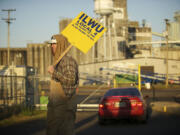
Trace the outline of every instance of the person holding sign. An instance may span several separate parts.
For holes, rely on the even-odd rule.
[[[67,53],[59,60],[59,58],[64,52],[68,47],[69,45],[67,38],[60,34],[52,36],[52,39],[50,43],[53,56],[53,65],[49,66],[48,71],[51,75],[52,77],[50,87],[49,101],[48,105],[47,120],[47,135],[73,135],[74,133],[74,127],[76,112],[77,105],[76,102],[76,90],[78,86],[79,81],[79,77],[78,66],[77,62]]]
[[[74,135],[74,127],[75,115],[77,106],[76,101],[76,88],[78,87],[79,79],[78,66],[76,62],[72,57],[68,56],[68,51],[74,46],[84,53],[87,53],[90,48],[94,45],[107,29],[103,26],[100,23],[83,12],[79,12],[81,13],[60,33],[63,35],[53,35],[50,45],[51,44],[52,53],[54,57],[54,61],[53,66],[48,67],[48,71],[52,76],[50,87],[50,93],[48,106],[47,121],[47,135]],[[72,44],[68,46],[68,40]]]

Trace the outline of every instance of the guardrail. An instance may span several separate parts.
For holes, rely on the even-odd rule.
[[[82,101],[81,102],[80,104],[77,104],[77,111],[98,111],[99,105],[100,104],[85,104],[86,101],[97,93],[101,87],[105,86],[103,85],[100,86],[87,97]],[[47,110],[47,104],[35,104],[35,107],[43,110]]]
[[[77,104],[77,111],[98,111],[99,104]],[[35,107],[38,109],[46,110],[47,108],[47,104],[35,104]]]

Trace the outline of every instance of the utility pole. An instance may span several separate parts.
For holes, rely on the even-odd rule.
[[[14,18],[10,18],[10,12],[15,11],[17,10],[15,9],[5,9],[1,10],[4,11],[8,12],[8,18],[4,18],[6,19],[2,18],[2,20],[5,20],[8,25],[8,38],[7,43],[8,45],[7,44],[8,48],[7,46],[8,58],[8,66],[10,66],[10,24],[12,20],[17,20]]]
[[[165,34],[166,42],[166,89],[168,86],[168,52],[169,48],[168,43],[168,34],[169,20],[167,19],[165,19],[166,27],[166,36]]]

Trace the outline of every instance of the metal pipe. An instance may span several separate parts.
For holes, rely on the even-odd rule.
[[[136,42],[129,42],[128,45],[139,45],[143,44],[141,45],[146,44],[166,44],[167,41],[158,41],[146,42],[147,41],[142,42],[138,42],[134,41]],[[178,41],[169,41],[167,42],[171,44],[180,43],[180,40],[176,40]]]

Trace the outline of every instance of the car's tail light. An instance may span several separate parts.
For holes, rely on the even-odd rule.
[[[141,102],[137,102],[137,106],[140,107],[144,106],[143,105],[143,103]]]
[[[131,100],[131,106],[133,107],[137,105],[137,101],[135,100]]]
[[[133,107],[137,107],[135,106],[139,107],[142,107],[143,105],[142,101],[139,101],[138,99],[135,99],[131,100],[131,106]]]
[[[103,104],[99,104],[99,108],[103,108],[105,106]]]

